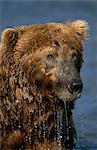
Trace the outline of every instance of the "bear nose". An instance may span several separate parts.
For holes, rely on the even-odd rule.
[[[81,80],[75,80],[68,85],[68,90],[71,92],[69,93],[77,92],[75,93],[80,93],[81,92],[83,88],[83,84]]]

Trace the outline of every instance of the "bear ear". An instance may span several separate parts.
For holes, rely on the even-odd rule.
[[[9,28],[5,29],[2,33],[1,37],[1,41],[7,48],[12,47],[14,47],[16,42],[17,42],[18,37],[18,33],[15,29],[11,28]]]
[[[83,20],[76,20],[70,23],[70,25],[76,29],[76,32],[81,38],[83,40],[87,39],[89,27],[87,22]]]

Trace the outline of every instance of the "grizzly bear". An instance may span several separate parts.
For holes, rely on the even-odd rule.
[[[27,26],[22,26],[14,28],[9,28],[4,30],[1,36],[0,51],[0,132],[1,136],[0,141],[0,148],[3,150],[68,150],[72,150],[74,146],[74,141],[76,136],[76,132],[73,123],[72,114],[72,110],[74,107],[74,101],[80,97],[83,86],[80,76],[80,71],[83,60],[83,43],[87,37],[87,33],[88,27],[87,22],[82,20],[76,20],[71,22],[60,24],[62,23],[51,23],[35,25]]]

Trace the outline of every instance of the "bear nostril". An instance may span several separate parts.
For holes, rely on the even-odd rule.
[[[69,93],[77,92],[75,93],[80,93],[81,92],[83,87],[83,83],[82,82],[78,80],[77,82],[77,80],[73,82],[69,85],[68,86],[68,90],[71,92]]]

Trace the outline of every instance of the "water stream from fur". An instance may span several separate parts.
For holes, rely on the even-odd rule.
[[[40,107],[40,109],[35,109],[34,114],[38,114],[39,118],[43,117],[42,118],[42,121],[40,121],[40,124],[34,124],[34,131],[29,132],[25,137],[25,141],[30,145],[34,142],[38,144],[40,138],[41,143],[45,143],[45,139],[48,139],[48,144],[47,142],[46,148],[45,150],[52,150],[51,141],[55,141],[54,146],[53,144],[53,149],[55,150],[72,150],[72,148],[70,144],[72,140],[72,133],[69,119],[69,115],[70,109],[69,102],[63,101],[62,100],[60,105],[60,101],[55,101],[54,105],[52,106],[53,108],[53,114],[51,118],[51,128],[52,128],[49,132],[47,122],[45,114],[45,107]],[[31,119],[33,112],[29,113],[29,119],[28,117],[29,122],[29,126],[33,125],[32,124]],[[23,150],[22,145],[21,148],[18,150]],[[62,149],[62,144],[64,148],[65,149]],[[53,129],[52,127],[53,125]],[[48,149],[47,148],[48,146]]]

